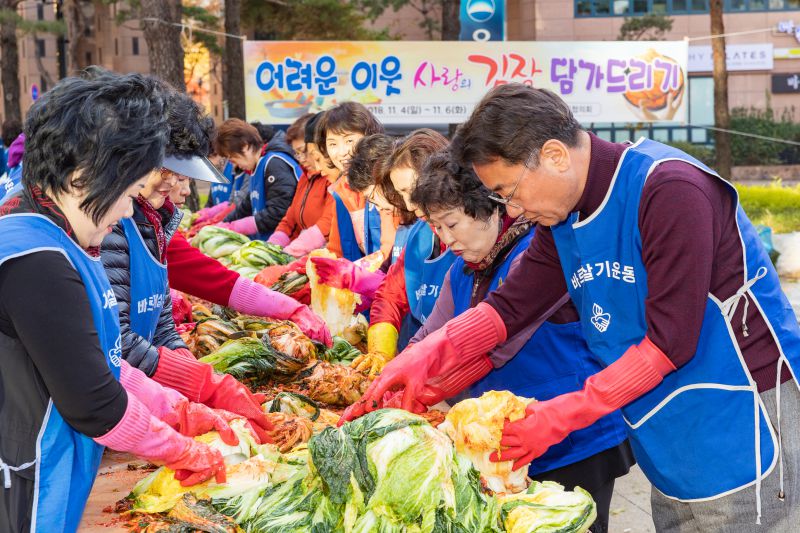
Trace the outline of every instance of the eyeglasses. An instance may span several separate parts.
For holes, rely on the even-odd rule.
[[[524,211],[524,208],[518,204],[511,201],[515,194],[521,181],[529,169],[529,166],[536,151],[535,147],[530,153],[517,180],[516,181],[510,194],[504,197],[494,192],[490,193],[488,196],[489,199],[499,204],[509,207],[509,206]]]

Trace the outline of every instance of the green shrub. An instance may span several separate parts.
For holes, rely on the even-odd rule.
[[[739,193],[740,202],[745,212],[754,224],[761,224],[771,227],[774,233],[783,233],[795,231],[800,231],[800,185],[784,188],[778,180],[769,185],[735,185]]]
[[[794,110],[785,110],[780,118],[776,117],[772,109],[736,108],[731,111],[731,125],[729,129],[780,139],[800,141],[800,124],[794,122]],[[782,143],[739,135],[731,134],[731,141],[733,166],[753,165],[792,164],[800,162],[800,147],[788,145]]]

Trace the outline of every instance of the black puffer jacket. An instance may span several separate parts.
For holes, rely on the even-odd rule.
[[[187,348],[177,332],[172,315],[172,304],[168,289],[165,295],[164,304],[152,343],[130,330],[130,279],[137,274],[130,272],[129,246],[123,227],[120,223],[104,240],[101,247],[101,257],[110,282],[116,296],[119,307],[123,357],[133,366],[138,368],[151,377],[158,366],[158,348],[162,346],[170,349]],[[154,228],[148,221],[135,201],[133,218],[146,245],[153,257],[160,257]],[[171,214],[167,208],[158,210],[162,217],[165,235],[168,242],[176,231],[182,217],[182,210],[176,209]]]
[[[246,186],[240,190],[248,194],[238,195],[234,200],[236,208],[224,221],[229,222],[253,215],[259,232],[265,234],[271,234],[283,218],[291,203],[294,196],[298,181],[291,166],[286,162],[278,158],[272,158],[268,163],[264,171],[266,207],[262,210],[254,214],[249,194],[249,179]],[[279,131],[268,141],[267,150],[271,152],[282,152],[294,159],[294,152],[286,141],[285,132]]]

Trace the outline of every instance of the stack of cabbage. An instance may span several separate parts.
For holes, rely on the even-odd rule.
[[[370,413],[339,428],[328,427],[313,437],[307,447],[301,446],[284,455],[277,453],[272,445],[255,446],[252,442],[222,451],[230,465],[227,485],[216,485],[213,481],[191,489],[199,497],[210,498],[217,511],[233,518],[246,532],[280,533],[331,532],[362,533],[375,532],[398,533],[481,533],[509,531],[513,533],[553,532],[584,533],[595,518],[595,504],[585,491],[565,492],[556,483],[535,484],[525,493],[504,497],[489,496],[482,493],[479,474],[467,458],[457,453],[448,437],[417,416],[401,410],[385,409]],[[141,512],[160,512],[171,508],[186,491],[172,479],[172,472],[163,467],[141,482],[133,492],[134,510]],[[244,461],[244,448],[249,448],[250,457]]]
[[[231,269],[250,279],[254,278],[264,268],[271,266],[287,264],[293,259],[283,252],[280,246],[259,241],[252,241],[247,237],[226,229],[214,226],[207,226],[202,228],[192,240],[191,244],[205,254],[220,261]]]

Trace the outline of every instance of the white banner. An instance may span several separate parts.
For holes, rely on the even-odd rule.
[[[768,71],[773,69],[773,44],[734,44],[726,45],[726,63],[728,71]],[[705,46],[689,46],[688,59],[688,72],[713,72],[713,59],[712,48],[709,44]]]

